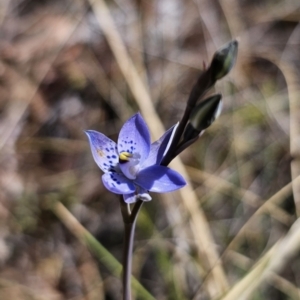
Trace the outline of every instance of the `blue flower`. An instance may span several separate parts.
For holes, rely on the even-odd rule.
[[[125,123],[120,131],[117,144],[102,133],[91,130],[86,131],[90,144],[93,157],[96,163],[103,172],[102,180],[105,187],[110,191],[117,194],[122,194],[126,203],[133,203],[140,199],[144,201],[150,201],[151,197],[148,192],[154,192],[161,193],[173,191],[183,187],[186,183],[182,176],[177,172],[160,164],[171,142],[176,125],[171,128],[156,142],[150,144],[150,135],[149,130],[144,120],[141,115],[138,113],[133,116]]]

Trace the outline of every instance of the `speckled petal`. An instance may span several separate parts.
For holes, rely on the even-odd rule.
[[[101,133],[93,130],[87,130],[89,131],[85,131],[89,139],[91,149],[93,157],[96,163],[100,168],[105,173],[111,170],[115,170],[115,168],[118,163],[118,158],[117,147],[116,143]]]
[[[140,171],[137,177],[134,182],[136,184],[151,192],[156,192],[161,193],[173,191],[183,187],[186,183],[183,177],[177,172],[167,167],[156,165],[154,165]]]
[[[103,174],[102,179],[104,186],[110,191],[117,194],[129,194],[134,192],[135,191],[135,187],[133,183],[122,174],[120,174],[113,172],[109,172],[111,173],[107,173]]]
[[[160,164],[164,156],[168,150],[173,139],[174,135],[179,123],[177,123],[177,124],[173,126],[165,132],[161,138],[155,142],[151,144],[149,156],[147,158],[143,163],[141,166],[141,169],[157,164],[158,165]]]
[[[120,132],[118,140],[118,153],[126,152],[133,153],[138,153],[140,156],[140,162],[142,162],[148,157],[150,149],[150,135],[149,130],[144,120],[141,115],[137,113],[126,122],[123,126]]]

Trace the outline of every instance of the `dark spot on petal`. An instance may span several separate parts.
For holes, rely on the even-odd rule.
[[[116,155],[112,155],[112,158],[116,159],[118,157]]]
[[[121,184],[120,181],[117,181],[117,184],[120,185]]]

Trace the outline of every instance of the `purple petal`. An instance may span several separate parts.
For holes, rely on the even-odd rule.
[[[103,134],[99,132],[91,130],[87,130],[89,131],[85,131],[89,139],[91,149],[93,157],[96,163],[100,168],[105,173],[111,170],[115,170],[115,167],[118,163],[118,156],[116,143],[107,137]]]
[[[124,193],[123,198],[125,202],[125,203],[130,204],[135,203],[137,201],[137,197],[135,193],[131,193],[129,194],[125,194]]]
[[[135,187],[133,183],[123,175],[113,172],[109,173],[107,173],[103,174],[102,179],[104,186],[110,191],[117,194],[129,194],[134,192],[135,191]]]
[[[137,153],[141,155],[140,161],[143,162],[147,157],[149,153],[150,149],[150,135],[149,130],[144,120],[141,115],[137,113],[126,122],[123,126],[119,134],[118,143],[118,152],[120,153],[122,152]]]
[[[159,165],[161,162],[164,156],[168,150],[170,146],[179,123],[177,123],[177,124],[173,126],[164,133],[162,137],[160,137],[160,139],[155,142],[151,144],[150,151],[149,155],[142,165],[141,168],[145,168],[155,164]]]
[[[153,192],[158,192],[160,193],[173,191],[183,187],[186,183],[183,177],[177,172],[167,167],[156,165],[154,165],[140,171],[137,177],[134,182],[138,185],[147,190]]]

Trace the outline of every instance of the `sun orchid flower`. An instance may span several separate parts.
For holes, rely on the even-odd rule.
[[[133,116],[125,123],[120,131],[117,144],[102,133],[90,129],[85,132],[88,136],[93,157],[96,163],[103,172],[102,180],[105,187],[110,191],[116,194],[122,194],[126,203],[133,203],[140,199],[144,201],[149,201],[152,199],[148,192],[154,192],[161,193],[173,191],[183,187],[186,183],[182,176],[177,172],[160,164],[171,143],[176,126],[171,127],[157,142],[150,144],[150,135],[149,130],[144,120],[141,115],[138,113]]]

